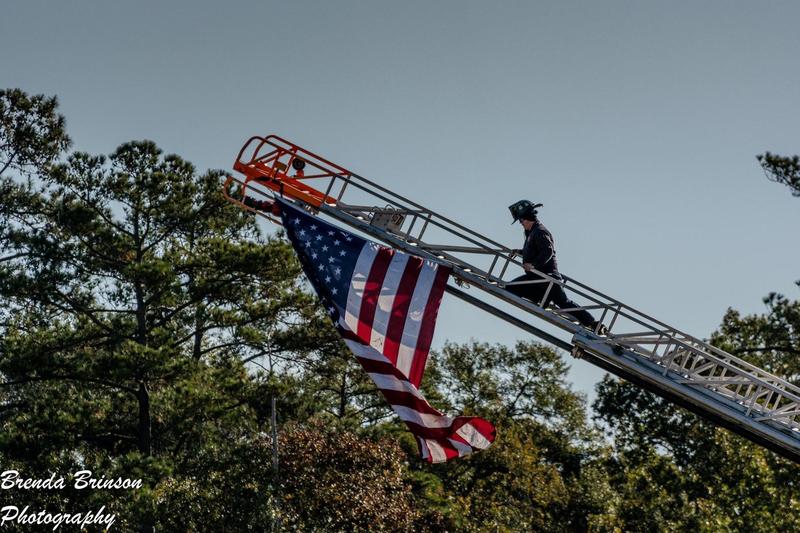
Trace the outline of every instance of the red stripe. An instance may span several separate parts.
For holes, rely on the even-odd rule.
[[[494,441],[496,436],[496,431],[492,425],[487,421],[478,417],[461,416],[454,419],[453,423],[450,427],[438,428],[427,427],[414,422],[408,422],[404,421],[409,429],[415,436],[419,436],[423,438],[440,439],[452,438],[466,444],[463,438],[455,434],[465,423],[470,423],[477,428],[479,426],[486,427],[486,425],[491,426],[491,430],[487,435],[483,431],[479,431],[486,439],[490,443]]]
[[[439,307],[447,280],[451,271],[450,267],[438,265],[436,276],[429,295],[416,344],[415,352],[409,374],[409,378],[412,384],[418,387],[421,382],[432,340]]]
[[[474,417],[470,422],[475,429],[485,438],[490,442],[493,442],[496,436],[496,429],[494,425],[490,422],[482,418]],[[460,424],[458,427],[461,428]]]
[[[446,440],[437,440],[436,442],[442,447],[445,453],[446,460],[450,460],[459,456],[459,452],[451,443]],[[432,461],[432,457],[429,457],[429,461],[433,462]]]
[[[396,363],[405,323],[415,287],[423,265],[423,259],[410,255],[396,293],[384,344],[383,353],[392,363]]]
[[[384,247],[379,247],[379,250],[371,266],[369,274],[365,283],[361,306],[359,312],[357,334],[361,341],[369,345],[371,337],[372,326],[378,299],[381,293],[382,285],[393,255],[395,250]]]
[[[428,414],[441,417],[444,416],[441,412],[432,407],[426,400],[418,398],[412,394],[407,392],[388,389],[379,389],[386,399],[389,404],[407,407],[423,414]]]
[[[415,407],[417,411],[440,415],[442,414],[425,401],[418,398],[407,392],[384,389],[380,389],[390,404],[401,405],[413,408]],[[395,367],[389,363],[381,361],[359,357],[357,359],[366,372],[390,375],[402,381],[408,382],[408,379]],[[491,440],[490,436],[494,435],[495,428],[491,423],[481,418],[475,417],[458,417],[454,423],[455,431],[470,420],[474,420],[473,426],[485,437]],[[419,401],[423,401],[427,408],[420,408]]]
[[[441,446],[445,453],[446,461],[454,457],[450,457],[448,450],[450,447],[449,442],[445,440],[435,439],[424,439],[421,437],[417,437],[416,439],[419,451],[421,456],[424,456],[423,451],[423,447],[427,448],[428,454],[425,458],[426,462],[433,463],[433,458],[430,451],[430,446],[429,442],[432,440]]]
[[[353,332],[347,328],[342,326],[341,324],[336,324],[335,326],[340,335],[346,340],[350,340],[364,344],[364,342]]]
[[[448,441],[439,441],[439,444],[444,448],[446,455],[446,459],[448,460],[459,457],[460,455],[459,451]]]
[[[478,417],[462,417],[454,418],[451,427],[439,428],[431,428],[412,422],[405,422],[414,435],[423,435],[429,438],[450,438],[468,444],[465,440],[455,433],[465,424],[470,422],[479,433],[491,443],[495,437],[495,428],[490,422]],[[388,389],[379,389],[391,406],[398,405],[410,408],[424,414],[430,414],[436,416],[444,416],[441,412],[434,408],[425,400],[419,398],[408,392]],[[367,373],[380,373],[394,376],[400,380],[407,381],[400,371],[388,363],[364,358],[357,358]]]
[[[396,367],[390,363],[356,356],[362,366],[367,372],[385,374],[391,375],[400,380],[408,382],[408,378]]]
[[[451,438],[453,431],[450,427],[440,428],[434,428],[420,425],[414,422],[408,422],[404,421],[404,422],[412,434],[419,437],[427,439],[433,439],[437,440],[442,439]]]

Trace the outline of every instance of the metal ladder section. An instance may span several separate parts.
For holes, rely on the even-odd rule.
[[[532,302],[505,291],[503,279],[512,265],[522,265],[510,248],[294,144],[278,136],[253,137],[242,147],[233,168],[245,176],[245,180],[229,177],[225,187],[227,198],[252,211],[252,202],[242,203],[243,198],[282,196],[309,210],[325,214],[399,250],[450,265],[458,287],[448,286],[448,292],[586,360],[655,393],[800,464],[800,388],[695,337],[685,333],[565,275],[562,282],[543,274],[548,293],[555,284],[561,285],[573,301],[586,302],[578,308],[590,311],[609,329],[606,337],[583,328],[561,310],[541,307],[541,302]],[[570,344],[529,324],[533,316],[572,334]],[[522,319],[496,307],[500,300],[525,312]],[[254,210],[274,221],[267,213]],[[235,182],[239,190],[230,191]],[[479,291],[464,291],[471,286]]]

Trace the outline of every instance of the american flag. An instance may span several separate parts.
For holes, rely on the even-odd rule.
[[[344,231],[279,199],[278,203],[284,227],[301,261],[302,267],[334,324],[346,343],[399,418],[403,420],[416,438],[422,458],[432,463],[442,462],[487,448],[495,439],[495,427],[480,417],[450,417],[433,408],[419,390],[432,340],[439,306],[450,271],[449,267],[386,247]]]

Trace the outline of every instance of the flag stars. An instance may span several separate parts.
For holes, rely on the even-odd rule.
[[[325,267],[324,264],[320,264],[318,267],[319,272],[320,271],[323,271]]]
[[[327,235],[330,236],[334,236],[335,232],[332,230],[331,230],[327,232]]]
[[[334,271],[334,274],[338,276],[339,275],[341,274],[341,269],[340,267],[336,267]]]
[[[334,241],[334,245],[336,246],[340,246],[341,241],[337,239],[337,240]]]
[[[346,251],[345,250],[341,250],[339,253],[340,256],[344,256],[346,255]]]
[[[325,278],[325,282],[328,283],[329,283],[333,280],[332,279],[330,276],[326,276]]]
[[[318,258],[318,254],[315,252],[311,252],[313,253],[311,255],[312,259],[316,259]]]
[[[306,231],[303,229],[301,229],[298,233],[299,236],[304,236],[306,235]]]
[[[312,231],[317,229],[317,228],[316,224],[312,224],[310,227],[310,228]]]
[[[332,255],[331,257],[328,258],[329,263],[333,263],[335,259]]]
[[[322,239],[323,237],[324,236],[317,234],[319,235],[316,235],[315,239],[318,241]]]
[[[336,295],[338,293],[338,289],[334,287],[334,288],[331,289],[331,291],[332,295]]]
[[[327,245],[323,245],[321,249],[323,252],[328,251],[329,247],[328,249]]]

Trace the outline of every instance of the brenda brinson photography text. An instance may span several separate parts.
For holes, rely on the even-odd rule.
[[[52,525],[52,530],[56,530],[62,525],[77,525],[80,529],[96,524],[106,530],[110,530],[116,519],[115,514],[106,511],[105,506],[92,510],[53,512],[49,510],[32,509],[26,505],[21,508],[13,503],[0,508],[0,528],[12,525]],[[71,486],[77,490],[134,490],[142,487],[141,479],[95,477],[90,470],[81,470],[71,474]],[[4,470],[0,476],[0,489],[5,490],[61,490],[67,488],[67,482],[63,476],[57,476],[55,472],[48,478],[42,479],[22,477],[17,470]]]

